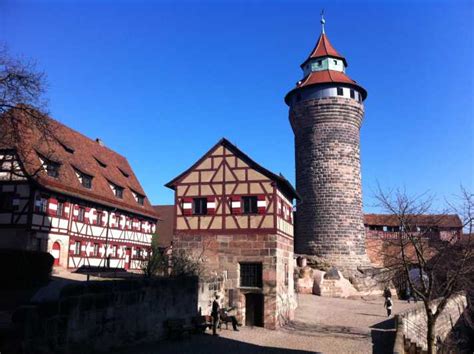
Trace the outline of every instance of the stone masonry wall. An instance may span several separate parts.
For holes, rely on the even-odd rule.
[[[205,270],[205,278],[220,277],[224,279],[224,296],[220,305],[227,307],[236,306],[236,316],[241,323],[245,323],[245,293],[261,293],[264,297],[264,328],[275,329],[294,317],[296,305],[293,282],[293,238],[277,234],[250,234],[218,235],[212,234],[196,235],[176,234],[173,240],[173,251],[183,250],[189,254],[202,257]],[[240,262],[251,262],[262,263],[262,271],[263,285],[261,289],[247,288],[240,287]],[[203,315],[210,309],[205,303],[210,296],[203,293],[201,299]],[[206,290],[208,285],[203,285]]]
[[[425,310],[423,304],[419,304],[416,308],[404,311],[396,316],[397,326],[397,331],[394,352],[401,354],[407,352],[411,344],[425,351],[427,350],[427,341],[426,337],[427,329],[427,323]],[[443,342],[451,331],[460,317],[463,313],[467,306],[467,301],[465,293],[459,293],[449,299],[445,308],[437,320],[435,326],[435,336]],[[435,301],[435,306],[438,304]]]
[[[352,99],[331,97],[304,101],[294,105],[290,111],[290,121],[295,135],[296,187],[303,200],[297,203],[295,238],[295,253],[300,254],[317,255],[325,258],[341,270],[354,270],[358,265],[369,265],[365,250],[365,233],[363,221],[360,160],[360,128],[364,112],[363,105]]]
[[[165,320],[172,318],[183,318],[190,324],[190,319],[197,314],[197,278],[162,278],[164,279],[107,281],[72,284],[63,288],[57,301],[22,307],[14,315],[14,321],[23,331],[23,351],[29,353],[78,352],[105,351],[142,341],[151,341],[163,338],[166,333]]]

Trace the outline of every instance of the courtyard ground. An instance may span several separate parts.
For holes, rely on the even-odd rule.
[[[274,331],[256,327],[241,327],[239,332],[223,329],[216,338],[211,335],[195,335],[175,341],[168,340],[126,348],[116,353],[154,353],[187,354],[222,353],[226,354],[241,353],[267,353],[271,354],[282,353],[326,353],[330,354],[351,353],[391,353],[394,339],[394,322],[393,317],[387,318],[382,297],[356,300],[318,297],[314,295],[299,295],[299,305],[295,315],[295,320],[280,330]],[[397,313],[415,305],[402,301],[394,300],[394,312]]]

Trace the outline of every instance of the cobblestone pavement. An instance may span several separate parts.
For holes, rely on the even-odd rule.
[[[267,353],[271,354],[282,353],[326,353],[330,354],[353,353],[388,353],[393,344],[394,333],[392,329],[394,325],[393,317],[389,319],[383,307],[383,298],[375,298],[363,300],[354,300],[318,297],[313,295],[299,295],[299,306],[296,312],[295,320],[280,330],[274,331],[256,327],[241,327],[239,332],[223,329],[216,338],[210,335],[195,335],[176,341],[168,340],[124,349],[121,353],[162,353],[181,354],[222,353],[226,354],[237,353]],[[413,305],[402,301],[394,300],[394,313],[402,311]]]

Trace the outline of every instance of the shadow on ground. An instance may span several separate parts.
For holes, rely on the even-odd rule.
[[[300,354],[319,353],[307,351],[282,348],[266,347],[234,340],[218,336],[214,336],[207,334],[193,335],[175,340],[165,340],[153,343],[144,344],[112,351],[115,354],[123,353],[146,354],[156,353],[165,354],[200,354],[215,353],[232,354],[236,353],[249,354]]]
[[[370,338],[370,333],[360,328],[351,327],[345,326],[325,325],[313,323],[308,323],[297,321],[292,321],[280,330],[282,331],[289,332],[302,335],[309,336],[313,336],[328,335],[336,337],[339,336],[349,336],[356,339],[359,338]]]
[[[373,354],[384,354],[393,353],[393,347],[395,340],[396,333],[395,326],[395,321],[394,317],[393,317],[386,320],[371,326],[371,333],[373,349]]]

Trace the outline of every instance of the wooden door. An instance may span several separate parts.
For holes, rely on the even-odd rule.
[[[131,248],[126,248],[125,260],[125,264],[124,266],[126,270],[130,269],[131,259]]]
[[[245,295],[246,306],[245,315],[246,313],[245,320],[245,326],[258,326],[262,327],[264,322],[263,320],[264,306],[264,301],[263,294],[250,293]]]
[[[59,266],[60,264],[60,251],[61,247],[59,243],[60,242],[54,242],[53,244],[51,253],[54,258],[54,261],[53,265],[55,266]]]

